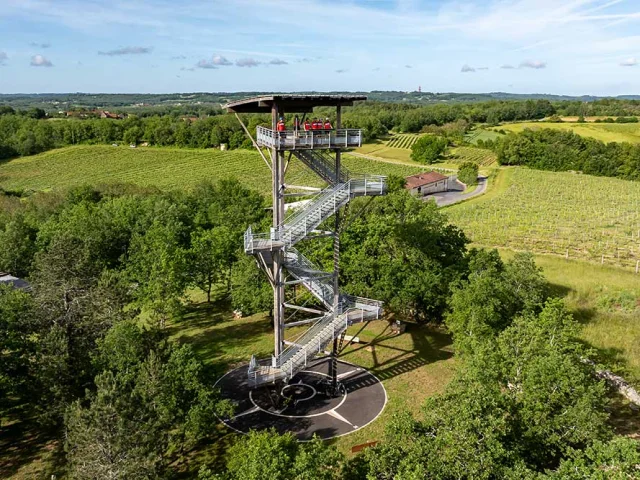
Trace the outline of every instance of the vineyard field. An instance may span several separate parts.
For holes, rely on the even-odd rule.
[[[457,162],[459,163],[469,161],[476,163],[481,166],[489,167],[495,164],[497,157],[495,153],[489,150],[485,149],[470,147],[457,147],[452,149],[450,154],[448,155],[447,160],[451,162]]]
[[[0,165],[0,187],[7,189],[21,189],[38,191],[59,189],[81,184],[119,183],[124,182],[147,186],[156,186],[163,189],[188,188],[203,180],[214,180],[236,176],[243,184],[267,195],[271,188],[271,173],[256,151],[242,150],[221,151],[212,149],[200,150],[169,148],[145,148],[131,149],[127,147],[95,146],[76,146],[59,149],[33,156],[16,159]],[[425,167],[389,163],[349,156],[343,156],[343,165],[354,173],[365,173],[406,176],[423,171]],[[316,175],[294,158],[289,166],[287,176],[290,183],[314,186],[323,186]]]
[[[572,131],[579,135],[594,138],[606,143],[613,142],[619,142],[640,143],[640,123],[621,124],[601,123],[557,123],[535,122],[522,122],[520,123],[506,124],[495,128],[502,129],[508,132],[520,133],[525,129],[541,129],[546,128]]]
[[[554,255],[635,269],[640,257],[640,183],[608,178],[566,173],[538,171],[521,168],[511,168],[500,171],[499,186],[484,196],[446,209],[450,220],[463,229],[472,241],[480,245],[502,247]]]
[[[397,148],[406,149],[410,150],[414,143],[420,138],[421,134],[395,134],[387,141],[387,146],[393,148]]]

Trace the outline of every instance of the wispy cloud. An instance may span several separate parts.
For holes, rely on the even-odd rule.
[[[276,58],[278,59],[274,59],[269,62],[270,65],[288,65],[288,62],[284,60],[280,59]]]
[[[477,71],[472,67],[467,64],[466,64],[462,66],[461,71],[463,73],[468,73]]]
[[[547,65],[546,62],[545,62],[538,60],[526,60],[521,63],[520,62],[519,68],[541,69],[545,69]]]
[[[171,60],[184,60],[188,58],[184,55],[176,55],[171,57]]]
[[[628,67],[632,67],[638,65],[638,61],[637,58],[633,57],[625,59],[621,63],[620,61],[620,66]]]
[[[44,49],[50,48],[52,44],[48,43],[43,43],[31,42],[29,45],[32,47]]]
[[[5,63],[8,59],[8,55],[4,51],[0,51],[0,66],[4,65]]]
[[[489,70],[489,67],[477,67],[477,70],[480,71],[484,71]]]
[[[335,73],[341,74],[344,73],[345,73],[349,70],[345,69],[339,69],[335,70]]]
[[[516,68],[512,65],[508,64],[505,64],[500,67],[502,69],[514,69]]]
[[[414,68],[412,66],[407,64],[406,66],[405,64],[405,68],[409,69]]]
[[[51,67],[53,66],[52,62],[43,56],[38,54],[39,55],[34,55],[31,59],[30,65],[36,67]]]
[[[111,56],[134,55],[143,54],[147,54],[151,53],[152,49],[151,47],[131,46],[121,48],[107,51],[99,51],[98,54],[100,55]]]
[[[236,61],[236,66],[241,67],[245,67],[250,68],[259,66],[261,63],[253,58],[247,57],[249,58],[243,58]]]

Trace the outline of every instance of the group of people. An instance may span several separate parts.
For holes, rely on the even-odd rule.
[[[320,118],[314,118],[311,122],[307,119],[303,122],[302,128],[305,132],[310,131],[315,131],[319,130],[324,131],[332,130],[333,128],[329,118],[324,121]],[[287,127],[283,117],[280,118],[277,124],[277,132],[287,132]],[[301,130],[301,125],[299,117],[296,115],[294,119],[294,131],[297,132]]]

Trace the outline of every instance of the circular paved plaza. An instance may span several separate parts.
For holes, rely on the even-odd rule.
[[[329,358],[323,358],[318,360],[296,375],[286,384],[282,382],[253,388],[249,386],[247,376],[247,364],[227,373],[216,382],[216,387],[220,389],[222,398],[231,400],[236,405],[235,416],[221,420],[230,428],[241,433],[245,433],[252,429],[267,429],[273,427],[280,433],[291,432],[300,440],[310,440],[314,434],[323,439],[327,439],[351,433],[374,421],[382,412],[387,401],[386,392],[382,384],[373,374],[362,368],[342,361],[338,361],[338,392],[334,395],[330,394],[329,369]]]

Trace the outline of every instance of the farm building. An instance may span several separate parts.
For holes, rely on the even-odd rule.
[[[449,177],[446,176],[434,171],[422,173],[406,177],[406,182],[405,187],[410,191],[412,195],[419,196],[423,196],[434,193],[447,191],[448,189]]]
[[[21,289],[27,291],[31,291],[31,286],[27,281],[23,280],[4,272],[0,272],[0,285],[8,285],[14,287],[12,288]]]

